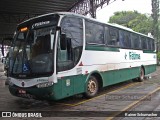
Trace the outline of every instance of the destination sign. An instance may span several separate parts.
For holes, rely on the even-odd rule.
[[[32,29],[36,28],[37,27],[43,26],[51,23],[50,21],[43,21],[41,22],[35,23],[32,25]]]

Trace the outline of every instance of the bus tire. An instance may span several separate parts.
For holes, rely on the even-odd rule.
[[[88,80],[86,88],[86,93],[85,91],[84,96],[87,98],[91,98],[95,96],[96,96],[97,92],[98,94],[99,86],[98,81],[96,77],[92,76],[90,76]]]
[[[144,69],[141,67],[140,71],[140,75],[138,79],[139,82],[143,82],[145,77]]]

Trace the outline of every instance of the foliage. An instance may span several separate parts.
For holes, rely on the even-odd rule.
[[[160,41],[159,42],[160,36],[160,24],[158,23],[159,21],[158,20],[160,15],[159,14],[159,0],[152,0],[152,15],[151,15],[153,19],[153,25],[152,26],[153,30],[153,34],[155,38],[157,43],[159,43]],[[159,47],[157,45],[157,51]]]
[[[157,54],[157,58],[160,62],[160,52],[158,52]]]
[[[109,22],[112,23],[116,23],[127,27],[129,22],[130,21],[136,18],[139,14],[137,11],[132,12],[134,11],[122,11],[120,12],[115,12],[113,16],[110,17]]]
[[[152,32],[152,20],[148,18],[147,17],[147,16],[143,14],[138,16],[134,19],[132,20],[128,23],[128,26],[134,30],[135,31],[142,33],[147,34]]]
[[[122,25],[126,27],[128,27],[132,29],[137,32],[144,33],[142,34],[147,34],[152,32],[152,19],[146,15],[144,14],[139,13],[136,11],[122,11],[120,12],[115,12],[113,16],[110,17],[109,22],[112,23],[116,23]]]

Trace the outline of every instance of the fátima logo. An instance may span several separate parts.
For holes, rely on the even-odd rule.
[[[132,60],[140,60],[141,59],[140,54],[138,54],[134,52],[129,52],[129,59]]]

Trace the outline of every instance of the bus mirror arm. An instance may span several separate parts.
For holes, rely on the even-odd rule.
[[[56,28],[57,29],[55,30],[60,32],[60,46],[61,50],[66,50],[67,48],[66,34],[62,33],[61,31],[61,27],[57,26]]]

